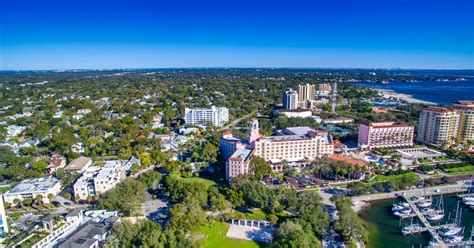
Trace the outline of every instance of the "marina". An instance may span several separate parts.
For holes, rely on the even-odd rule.
[[[472,247],[474,244],[472,234],[472,227],[474,224],[474,213],[467,205],[463,203],[463,199],[470,199],[469,192],[464,191],[460,194],[453,193],[437,196],[434,194],[423,194],[419,195],[407,194],[399,197],[404,202],[394,203],[392,199],[383,200],[372,202],[371,206],[360,213],[361,218],[366,221],[370,231],[369,240],[366,247],[380,247],[386,241],[390,240],[394,242],[394,247]],[[398,215],[394,215],[394,210],[399,212],[402,207],[411,210],[405,210],[406,214]],[[389,213],[394,217],[390,218],[384,217]]]

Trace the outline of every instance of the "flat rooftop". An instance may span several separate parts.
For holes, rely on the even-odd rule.
[[[250,148],[245,147],[245,148],[238,149],[238,150],[234,152],[230,158],[231,159],[242,159],[247,160],[250,156],[252,154],[253,150],[254,149]]]
[[[368,125],[375,128],[381,128],[398,127],[409,127],[406,123],[398,122],[375,122],[373,123],[369,123]]]
[[[307,126],[302,126],[298,127],[291,127],[285,128],[282,132],[283,134],[290,135],[305,135],[309,132],[311,131],[315,131],[314,129]]]
[[[70,162],[66,168],[64,169],[67,170],[81,170],[86,166],[87,162],[88,164],[91,160],[92,159],[83,156],[79,157]]]
[[[20,182],[17,186],[10,190],[5,193],[5,195],[21,194],[34,193],[38,193],[45,192],[52,188],[60,182],[60,180],[54,177],[44,177],[40,178],[32,179],[27,179]]]
[[[225,138],[223,137],[221,138],[227,141],[236,142],[248,143],[247,142],[247,140],[237,137],[236,137],[232,135],[233,136],[226,136]]]
[[[266,139],[267,139],[271,141],[290,141],[295,140],[310,139],[305,135],[281,135],[277,136],[270,136],[263,138]]]

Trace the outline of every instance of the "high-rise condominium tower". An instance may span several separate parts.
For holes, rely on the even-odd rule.
[[[283,95],[283,108],[286,109],[297,109],[298,105],[298,93],[295,91],[291,89],[288,89]]]

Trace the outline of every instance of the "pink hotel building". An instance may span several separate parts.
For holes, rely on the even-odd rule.
[[[358,143],[359,147],[364,148],[370,149],[375,148],[393,148],[402,147],[413,146],[414,130],[414,126],[409,126],[403,123],[391,122],[378,122],[380,123],[361,124],[359,127],[358,139]]]
[[[221,149],[223,156],[226,160],[226,177],[228,180],[236,176],[245,174],[250,171],[250,163],[252,154],[258,156],[269,162],[274,171],[282,171],[281,161],[286,161],[291,165],[296,165],[319,158],[325,155],[331,155],[334,151],[334,145],[331,135],[325,131],[317,131],[308,127],[293,127],[287,128],[278,132],[279,135],[266,137],[259,134],[258,120],[250,120],[249,141],[242,139],[233,136],[231,132],[224,133],[221,139]]]

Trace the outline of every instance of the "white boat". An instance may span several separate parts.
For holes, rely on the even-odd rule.
[[[444,213],[435,213],[430,215],[429,215],[425,218],[428,220],[432,221],[436,221],[440,220],[444,218]]]
[[[406,208],[409,208],[410,207],[409,203],[403,202],[401,205]]]
[[[473,206],[474,204],[474,200],[472,201],[464,201],[464,204],[468,206]]]
[[[464,237],[461,235],[457,235],[453,236],[449,236],[444,238],[443,240],[447,243],[449,244],[461,242],[462,241]]]
[[[402,232],[404,235],[414,233],[412,232],[416,232],[422,229],[423,228],[420,224],[416,223],[417,224],[411,224],[406,226],[402,228]]]
[[[436,210],[435,210],[427,216],[427,220],[434,221],[438,221],[444,218],[445,214],[444,213],[444,206],[443,195],[441,195],[437,204]]]
[[[462,198],[463,202],[470,201],[474,201],[474,196],[467,196]]]
[[[409,208],[405,208],[397,212],[400,212],[402,214],[410,214],[412,211],[413,210]]]
[[[435,210],[436,209],[430,208],[420,208],[420,212],[424,215],[428,215],[433,213]]]
[[[432,205],[432,201],[430,200],[426,200],[428,201],[424,201],[417,203],[418,207],[425,208],[430,207]]]
[[[392,211],[395,212],[405,209],[404,208],[403,206],[394,206],[393,208],[392,206]]]
[[[438,234],[443,237],[452,236],[456,235],[457,234],[462,231],[462,227],[456,226],[447,226],[449,227],[444,227],[439,229]]]
[[[399,217],[407,215],[408,214],[404,214],[399,211],[396,211],[395,213],[394,211],[394,215]]]

